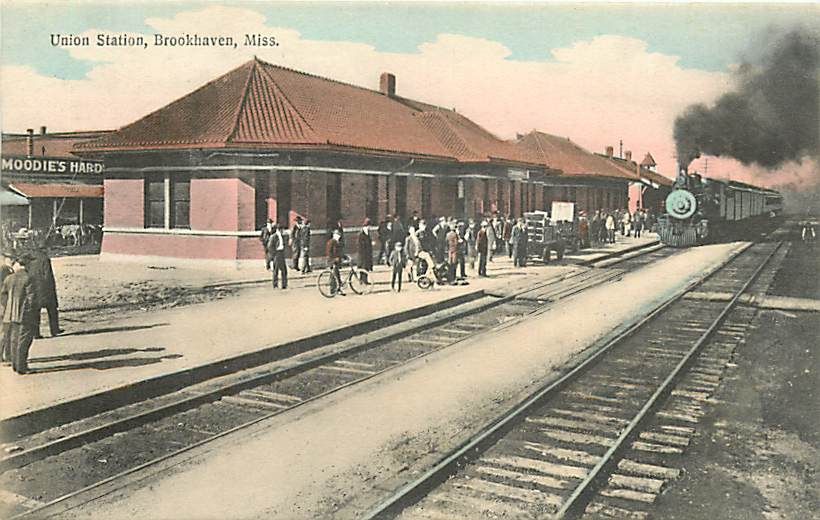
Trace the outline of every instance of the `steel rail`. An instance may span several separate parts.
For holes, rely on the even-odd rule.
[[[210,391],[151,409],[23,451],[0,461],[0,472],[20,467],[78,446],[104,438],[218,399],[223,396],[272,381],[284,379],[348,356],[365,351],[419,332],[430,326],[437,326],[455,319],[463,319],[513,301],[524,295],[556,284],[554,296],[544,301],[544,305],[514,319],[479,332],[485,334],[511,327],[532,316],[550,309],[554,302],[621,277],[624,272],[615,272],[612,276],[596,277],[587,286],[588,278],[564,288],[560,284],[589,272],[582,270],[535,284],[472,309],[465,310],[453,316],[445,316],[377,339],[319,356],[309,361],[224,385]],[[172,459],[224,437],[249,428],[276,416],[370,379],[473,337],[469,336],[455,340],[431,351],[425,352],[369,375],[346,383],[281,410],[273,411],[169,453],[118,473],[12,517],[13,519],[34,517],[56,508],[66,510],[75,507],[67,503],[73,498],[99,490],[91,501],[114,491],[101,489],[110,484],[120,481],[151,467]],[[620,260],[627,261],[636,258],[640,254]],[[657,252],[648,247],[646,253]],[[133,480],[139,481],[147,475]]]
[[[660,405],[662,401],[672,390],[674,385],[691,362],[720,327],[729,313],[733,310],[740,298],[756,280],[762,271],[782,246],[782,241],[771,251],[727,304],[656,390],[622,432],[600,461],[595,465],[554,516],[559,519],[582,513],[591,496],[606,479],[617,461],[617,457],[634,438],[647,417]]]
[[[500,438],[528,412],[547,398],[575,380],[617,346],[677,302],[686,294],[706,281],[751,248],[753,244],[749,243],[699,278],[693,281],[656,307],[645,316],[597,349],[588,357],[556,380],[548,383],[515,406],[505,414],[491,422],[477,434],[456,447],[451,452],[432,467],[417,478],[403,486],[368,512],[363,518],[369,520],[395,517],[404,509],[425,495],[457,470],[458,464],[479,455],[483,450]],[[756,272],[755,277],[774,253],[772,253]]]

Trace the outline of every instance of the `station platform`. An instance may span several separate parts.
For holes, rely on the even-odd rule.
[[[70,311],[62,315],[65,333],[58,337],[34,340],[29,358],[30,374],[20,376],[5,366],[0,372],[0,422],[42,410],[173,376],[190,377],[193,371],[259,353],[321,334],[391,316],[399,320],[404,316],[457,305],[492,291],[498,292],[553,276],[557,277],[585,268],[574,264],[589,262],[591,254],[566,257],[564,262],[547,265],[533,264],[525,268],[515,268],[505,254],[488,264],[488,278],[480,278],[468,270],[468,285],[440,286],[426,292],[405,281],[402,293],[392,293],[389,286],[390,274],[386,267],[377,267],[374,276],[377,286],[371,294],[364,296],[350,294],[330,299],[322,297],[314,285],[318,272],[293,277],[287,290],[271,290],[269,275],[255,279],[227,280],[221,283],[255,283],[238,294],[221,300],[168,309],[129,313],[103,321],[73,322]],[[624,240],[596,251],[592,256],[599,259],[621,255],[653,243],[657,239],[651,237]]]

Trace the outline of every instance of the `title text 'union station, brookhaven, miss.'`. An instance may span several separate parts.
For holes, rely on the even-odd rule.
[[[73,153],[84,159],[104,163],[104,236],[101,254],[245,261],[264,257],[257,230],[270,218],[289,227],[298,214],[311,220],[316,241],[311,250],[320,257],[327,227],[341,221],[346,229],[359,228],[367,217],[374,226],[387,215],[410,216],[414,211],[424,218],[453,215],[464,218],[496,212],[519,216],[525,211],[549,209],[553,200],[575,201],[581,210],[644,206],[656,209],[671,181],[657,174],[649,153],[641,165],[632,161],[629,153],[623,158],[590,153],[568,139],[533,130],[510,141],[500,139],[456,111],[398,96],[395,75],[382,73],[379,90],[372,90],[277,66],[253,59],[168,105],[120,129],[74,145]]]

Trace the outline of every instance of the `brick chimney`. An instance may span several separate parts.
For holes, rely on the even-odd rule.
[[[27,129],[27,135],[26,139],[27,147],[27,156],[31,158],[34,154],[34,129]]]
[[[631,162],[632,158],[632,152],[628,150],[624,152],[624,157],[627,162]]]
[[[385,72],[380,75],[380,92],[385,95],[389,97],[394,97],[396,89],[396,77],[391,73]]]
[[[605,150],[606,150],[606,155],[607,157],[612,158],[614,154],[614,150],[613,146],[607,146]]]

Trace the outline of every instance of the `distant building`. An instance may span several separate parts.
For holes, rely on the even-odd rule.
[[[3,134],[0,154],[2,161],[2,183],[3,197],[2,219],[4,227],[14,230],[22,228],[45,230],[64,224],[90,224],[101,225],[103,221],[103,164],[98,161],[85,160],[71,153],[76,144],[99,138],[109,131],[47,133],[46,127],[41,127],[38,135],[31,130],[25,134]]]
[[[628,203],[628,186],[637,179],[635,175],[615,166],[608,161],[584,149],[567,138],[533,130],[529,133],[518,138],[515,143],[518,147],[538,156],[542,163],[560,171],[561,175],[550,179],[545,198],[548,207],[553,200],[575,202],[581,211],[591,213],[600,209],[610,209],[625,208]]]
[[[611,147],[607,147],[608,154],[603,155],[619,168],[628,173],[634,174],[635,181],[630,184],[629,191],[629,209],[631,213],[639,208],[652,210],[655,214],[663,213],[666,196],[671,192],[674,181],[656,172],[656,162],[648,151],[640,164],[632,160],[632,151],[626,151],[623,158],[613,156]]]

